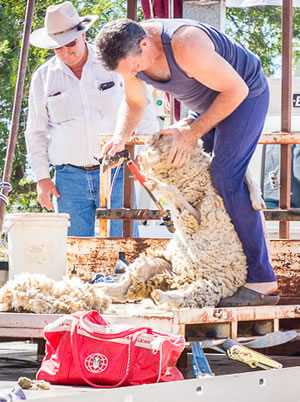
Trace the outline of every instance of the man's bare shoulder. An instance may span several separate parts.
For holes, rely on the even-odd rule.
[[[162,28],[162,23],[157,21],[149,20],[145,20],[147,21],[144,21],[140,24],[145,31],[149,34],[152,32],[161,34]]]
[[[211,70],[208,61],[212,59],[216,56],[214,44],[207,34],[200,28],[192,26],[184,26],[179,28],[174,35],[171,43],[175,59],[178,64],[188,76],[195,78],[197,75],[197,79],[202,82],[202,74],[207,74],[207,70]],[[203,63],[203,60],[207,61]]]
[[[199,27],[188,25],[183,25],[177,29],[172,38],[172,46],[183,46],[186,48],[190,46],[194,46],[195,43],[199,46],[205,46],[213,44],[211,40],[207,34]]]

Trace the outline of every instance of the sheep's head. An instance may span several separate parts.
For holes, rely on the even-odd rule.
[[[169,154],[173,138],[171,135],[162,135],[158,133],[151,136],[147,142],[145,151],[139,154],[139,160],[142,172],[148,179],[155,179],[163,183],[170,185],[175,185],[190,204],[195,205],[200,200],[210,184],[210,180],[209,169],[210,159],[209,155],[204,152],[202,148],[202,141],[200,140],[191,157],[182,167],[178,168],[173,167],[166,162]]]
[[[144,174],[149,177],[153,176],[156,177],[156,172],[167,172],[171,167],[167,165],[167,159],[170,149],[172,141],[172,136],[168,135],[163,135],[159,133],[151,135],[149,139],[146,144],[147,147],[146,150],[139,154],[139,161],[143,170]]]

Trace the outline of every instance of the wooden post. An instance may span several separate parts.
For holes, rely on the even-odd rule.
[[[124,172],[123,195],[123,204],[124,208],[134,208],[134,179],[130,177],[130,172],[127,166],[124,166]],[[133,20],[137,20],[137,0],[127,0],[127,17]],[[123,237],[133,237],[133,220],[123,220]],[[126,148],[134,158],[134,145],[125,146]]]
[[[109,169],[103,174],[101,173],[101,169],[100,167],[99,189],[100,194],[99,207],[102,208],[110,208],[110,196],[111,174],[111,170]],[[110,220],[100,219],[99,220],[99,237],[108,237],[110,233]]]

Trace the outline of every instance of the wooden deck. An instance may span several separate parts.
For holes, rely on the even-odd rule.
[[[167,311],[152,311],[139,309],[138,305],[129,304],[117,305],[117,314],[105,315],[108,321],[115,323],[126,323],[139,326],[150,326],[154,329],[172,333],[184,335],[187,341],[198,339],[224,339],[228,337],[234,339],[249,338],[276,331],[296,330],[300,332],[300,240],[271,240],[272,250],[272,264],[278,279],[281,298],[280,305],[239,308],[220,308],[186,309]],[[125,251],[126,258],[130,263],[141,253],[153,248],[165,247],[169,239],[138,239],[84,238],[68,238],[68,271],[75,268],[78,276],[85,280],[90,280],[95,273],[100,272],[108,275],[113,273],[119,251]],[[0,340],[19,339],[32,339],[41,340],[43,336],[43,330],[46,325],[59,317],[56,313],[48,315],[42,314],[16,313],[6,312],[0,314]]]
[[[296,330],[300,332],[300,305],[288,305],[230,308],[181,309],[170,311],[149,311],[141,313],[137,304],[134,310],[131,305],[116,305],[117,314],[104,314],[103,317],[112,323],[120,323],[141,326],[150,326],[155,330],[168,332],[185,336],[186,340],[197,339],[221,339],[229,337],[233,339],[244,338],[263,335],[270,332],[282,330]],[[5,313],[0,313],[0,338],[42,338],[44,327],[62,315],[56,314]]]

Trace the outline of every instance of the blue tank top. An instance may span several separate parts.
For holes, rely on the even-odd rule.
[[[188,77],[178,65],[175,60],[171,44],[171,40],[173,35],[180,27],[188,25],[197,27],[204,31],[210,38],[214,44],[216,52],[228,62],[239,74],[244,80],[249,88],[248,98],[257,96],[263,92],[267,85],[267,80],[261,68],[261,64],[259,58],[240,44],[211,26],[196,21],[185,19],[156,19],[146,21],[160,22],[162,25],[161,39],[169,67],[171,78],[165,82],[161,82],[150,79],[143,71],[137,73],[136,77],[155,87],[171,94],[177,99],[190,109],[195,112],[201,113],[206,110],[217,96],[218,92],[207,87],[193,78]]]

